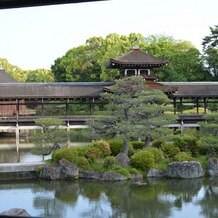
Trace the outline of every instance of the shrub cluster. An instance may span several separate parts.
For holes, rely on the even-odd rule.
[[[180,149],[176,146],[174,144],[168,143],[164,143],[161,147],[161,149],[164,153],[167,158],[169,158],[173,159],[180,151]]]
[[[185,152],[179,152],[174,158],[175,161],[180,161],[178,162],[187,161],[192,161],[193,159],[193,157],[189,154]]]
[[[111,155],[114,156],[118,155],[123,147],[124,145],[124,143],[122,139],[118,138],[114,138],[109,140],[108,141],[111,152]],[[129,149],[128,156],[132,156],[134,153],[134,149],[132,143],[129,143]]]
[[[197,140],[197,138],[192,136],[186,136],[188,135],[180,137],[179,136],[174,138],[174,142],[175,146],[176,146],[182,151],[186,152],[191,153],[193,157],[196,157],[199,152],[198,138]]]
[[[142,149],[144,148],[145,144],[144,142],[138,141],[132,141],[131,143],[132,145],[135,150]]]
[[[92,143],[89,145],[88,146],[85,151],[85,157],[90,160],[89,161],[93,162],[98,159],[102,159],[108,156],[110,156],[111,152],[109,144],[105,141],[101,140],[102,141],[97,141]]]
[[[153,166],[155,162],[154,155],[153,153],[146,148],[141,150],[140,150],[135,153],[131,158],[131,162],[133,166],[139,169],[147,171],[145,170],[147,170]]]

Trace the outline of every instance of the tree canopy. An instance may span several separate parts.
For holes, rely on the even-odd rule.
[[[111,115],[101,117],[97,119],[92,120],[87,123],[90,128],[91,134],[95,139],[103,138],[118,137],[123,138],[124,146],[122,150],[123,153],[128,154],[128,146],[129,140],[133,139],[142,138],[146,138],[145,142],[149,143],[150,139],[158,136],[159,138],[162,132],[168,129],[163,127],[171,122],[173,115],[169,120],[169,116],[165,115],[163,111],[169,110],[169,106],[166,105],[168,99],[162,91],[158,90],[152,90],[148,88],[144,82],[143,78],[138,76],[134,76],[132,77],[128,77],[120,80],[116,80],[116,84],[112,88],[111,92],[102,94],[102,98],[109,102],[107,106],[109,111],[111,111]]]
[[[92,37],[86,40],[85,44],[71,49],[62,57],[57,58],[51,68],[56,81],[102,81],[100,80],[111,81],[117,78],[120,72],[116,69],[107,69],[106,64],[110,59],[119,57],[130,50],[133,46],[137,45],[140,49],[153,55],[165,59],[169,61],[169,65],[156,70],[155,71],[160,81],[199,81],[208,80],[209,73],[203,70],[203,66],[199,50],[196,48],[188,41],[176,40],[172,37],[161,35],[153,35],[146,37],[138,33],[132,33],[127,36],[114,33],[111,33],[104,38],[102,37]]]
[[[15,66],[8,62],[8,60],[3,58],[0,58],[0,66],[2,66],[9,75],[16,79],[19,82],[52,82],[54,81],[54,77],[52,72],[51,71],[51,70],[44,69],[28,70],[24,70],[19,67]]]
[[[213,26],[215,27],[210,27],[210,35],[204,37],[202,42],[204,55],[203,57],[204,59],[206,69],[209,71],[212,76],[212,78],[214,81],[218,81],[218,25]]]

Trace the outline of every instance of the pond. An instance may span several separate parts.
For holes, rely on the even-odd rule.
[[[4,211],[14,207],[26,209],[32,216],[46,217],[73,218],[87,217],[100,218],[119,217],[124,218],[129,217],[138,218],[143,217],[150,218],[174,217],[172,218],[189,217],[218,217],[218,179],[207,179],[204,178],[200,179],[168,180],[157,180],[151,179],[147,181],[147,185],[143,186],[136,186],[132,185],[128,182],[106,182],[81,180],[73,181],[47,181],[43,180],[31,181],[0,181],[0,212]]]
[[[16,145],[14,137],[0,137],[0,163],[9,163],[22,162],[20,163],[29,162],[38,162],[43,160],[43,159],[42,155],[39,155],[39,149],[36,149],[36,146],[28,141],[29,140],[25,138],[21,138],[21,139],[17,145]],[[76,142],[74,141],[69,143],[70,146],[74,146],[87,144],[89,142]],[[50,159],[52,155],[45,155],[44,160]]]

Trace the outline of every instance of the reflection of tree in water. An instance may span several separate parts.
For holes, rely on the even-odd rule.
[[[201,207],[201,214],[205,216],[205,217],[216,218],[218,217],[218,180],[216,177],[210,180],[209,181],[207,185],[206,183],[205,190],[205,194],[203,198],[197,201],[197,205],[200,205]]]
[[[197,196],[202,187],[202,179],[166,180],[157,181],[149,179],[148,181],[148,185],[142,186],[136,186],[132,185],[127,182],[106,182],[85,180],[73,181],[40,181],[41,188],[37,186],[37,191],[38,195],[34,200],[34,204],[36,208],[43,209],[44,213],[43,216],[49,216],[62,217],[65,213],[66,204],[73,208],[77,206],[82,207],[81,203],[85,203],[86,206],[79,216],[82,217],[153,217],[170,217],[173,208],[181,209],[184,203],[195,202],[202,207],[202,214],[208,214],[208,217],[217,217],[218,213],[217,212],[218,182],[213,181],[209,183],[204,197],[200,200],[197,200],[193,197]]]
[[[40,180],[40,184],[43,189],[37,193],[39,194],[34,200],[34,204],[35,208],[43,209],[43,216],[59,217],[63,217],[66,205],[67,204],[69,204],[73,206],[77,200],[79,187],[78,188],[78,183],[75,183],[71,181],[50,181]]]

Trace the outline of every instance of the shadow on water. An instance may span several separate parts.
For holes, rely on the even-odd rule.
[[[31,215],[38,216],[65,217],[94,217],[168,217],[218,217],[218,184],[217,179],[166,180],[153,180],[149,179],[146,186],[136,186],[132,185],[128,182],[108,182],[80,180],[76,181],[50,181],[40,180],[33,182],[21,181],[23,182],[0,182],[0,202],[4,202],[0,206],[0,210],[5,210],[4,205],[9,202],[1,200],[4,190],[9,197],[13,191],[24,190],[31,190],[28,201],[33,203],[31,207],[24,207]],[[22,196],[17,195],[12,197],[18,200]],[[9,205],[9,207],[15,207],[18,205]]]

